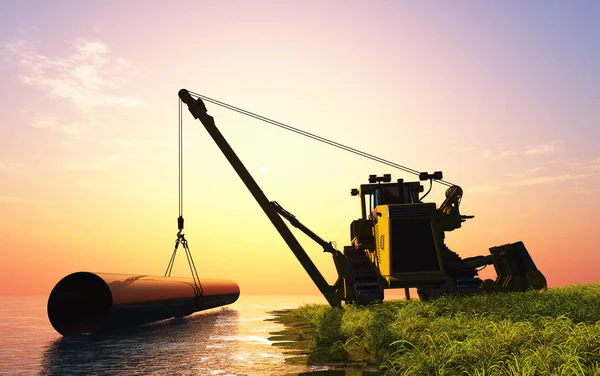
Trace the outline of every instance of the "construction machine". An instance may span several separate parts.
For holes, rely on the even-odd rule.
[[[402,179],[393,180],[390,174],[380,176],[370,175],[367,183],[351,190],[351,195],[360,198],[361,217],[350,222],[350,243],[340,251],[308,228],[277,202],[269,200],[245,167],[216,126],[213,117],[208,114],[203,99],[211,99],[183,89],[179,91],[180,100],[187,105],[194,118],[199,119],[272,223],[331,306],[340,306],[343,301],[347,304],[364,305],[383,300],[385,289],[405,288],[406,298],[410,299],[409,288],[416,288],[420,299],[424,301],[437,298],[447,294],[461,294],[465,295],[492,292],[524,291],[528,289],[545,289],[547,285],[544,275],[538,270],[524,244],[520,241],[489,248],[490,255],[462,258],[444,244],[445,232],[461,228],[462,223],[474,217],[460,214],[460,207],[463,191],[459,186],[444,182],[442,171],[418,173],[419,181],[406,182]],[[338,277],[334,284],[328,284],[288,227],[283,218],[323,247],[324,252],[331,253]],[[431,190],[432,182],[441,182],[448,186],[443,203],[438,208],[435,203],[422,201],[429,192],[421,195],[424,190],[422,181],[429,181]],[[482,281],[478,276],[478,270],[488,265],[493,265],[498,278]],[[260,116],[214,100],[209,101],[263,120],[267,119]],[[326,140],[330,145],[339,144]]]

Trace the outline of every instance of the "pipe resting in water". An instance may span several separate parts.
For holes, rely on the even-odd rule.
[[[193,279],[144,275],[80,272],[76,272],[65,277],[56,284],[49,297],[47,308],[49,320],[56,331],[64,336],[91,334],[118,328],[122,328],[146,324],[170,318],[187,316],[195,312],[234,303],[238,298],[240,293],[239,286],[231,280],[201,279],[202,295],[196,297]]]

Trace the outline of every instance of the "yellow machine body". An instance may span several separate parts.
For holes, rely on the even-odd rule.
[[[435,216],[435,204],[393,204],[391,205],[380,205],[374,208],[372,215],[374,219],[373,231],[375,243],[372,250],[367,250],[371,256],[372,261],[377,262],[379,271],[387,283],[386,288],[408,287],[445,281],[445,275],[442,259],[439,251],[440,247],[437,235]]]

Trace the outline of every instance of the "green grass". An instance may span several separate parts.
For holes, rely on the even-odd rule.
[[[318,352],[322,362],[349,362],[368,359],[377,364],[386,375],[471,375],[475,376],[508,375],[600,375],[600,284],[566,286],[545,291],[529,291],[524,293],[490,294],[474,296],[447,296],[430,302],[410,301],[387,301],[383,303],[359,308],[348,306],[336,309],[323,305],[306,305],[283,314],[284,322],[307,322],[314,330],[310,346],[313,352]]]

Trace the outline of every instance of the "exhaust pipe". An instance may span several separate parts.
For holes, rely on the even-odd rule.
[[[82,272],[76,272],[65,277],[56,284],[48,299],[47,312],[51,324],[57,332],[64,336],[96,333],[121,328],[136,326],[176,317],[183,317],[199,311],[234,303],[238,298],[240,293],[239,286],[231,280],[201,279],[202,294],[195,294],[194,279],[143,275]]]

